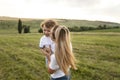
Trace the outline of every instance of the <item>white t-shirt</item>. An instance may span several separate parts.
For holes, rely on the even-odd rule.
[[[51,61],[49,65],[50,69],[55,70],[57,71],[52,74],[51,75],[52,78],[57,78],[61,77],[65,75],[63,71],[59,69],[59,65],[57,63],[55,56],[55,54],[52,54],[50,60],[51,58]]]
[[[51,61],[49,65],[50,69],[55,70],[57,71],[52,74],[51,75],[52,78],[58,78],[66,75],[64,73],[60,68],[59,70],[59,65],[57,63],[55,56],[55,54],[52,54],[50,58]],[[70,43],[71,51],[72,49],[72,44]],[[71,68],[68,68],[68,72],[70,69]]]
[[[50,46],[53,53],[55,50],[55,45],[53,41],[52,42],[51,38],[44,35],[45,36],[42,36],[39,43],[39,47],[42,48],[45,46],[45,47],[49,47]]]

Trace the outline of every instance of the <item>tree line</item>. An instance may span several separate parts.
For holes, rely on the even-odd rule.
[[[107,29],[120,28],[120,26],[113,26],[101,25],[96,26],[98,27],[94,27],[84,26],[78,26],[68,27],[68,29],[72,32],[80,32],[84,31],[97,30]],[[37,31],[40,33],[42,33],[42,29],[41,28]]]
[[[109,26],[105,24],[101,25],[96,26],[98,27],[88,26],[78,26],[68,27],[68,29],[72,32],[79,32],[84,31],[97,30],[107,29],[120,28],[120,26]],[[22,25],[22,22],[20,18],[18,21],[18,33],[21,34],[23,30],[23,33],[30,33],[30,26],[24,25]],[[38,30],[39,33],[42,33],[42,29],[40,27]]]
[[[113,26],[101,25],[96,26],[98,27],[94,27],[84,26],[80,26],[68,27],[69,30],[73,32],[88,31],[93,30],[98,30],[107,29],[120,28],[120,26]]]

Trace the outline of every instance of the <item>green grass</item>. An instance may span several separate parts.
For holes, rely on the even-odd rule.
[[[88,33],[82,33],[78,34],[74,33],[75,34],[71,35],[75,37],[72,37],[73,47],[74,45],[74,51],[76,54],[77,58],[79,61],[79,72],[75,74],[79,74],[79,76],[80,80],[112,80],[116,79],[114,80],[119,80],[120,78],[120,69],[119,71],[120,65],[120,44],[119,46],[120,42],[120,34],[118,35],[117,33],[116,36],[113,32],[113,35],[109,34]],[[77,75],[76,77],[78,77]],[[76,80],[75,78],[74,80]]]
[[[1,43],[0,48],[0,80],[41,80],[39,79],[47,80],[47,78],[43,76],[47,76],[48,78],[48,73],[47,75],[44,62],[44,58],[45,57],[41,56],[38,46],[39,38],[41,36],[37,35],[37,37],[35,33],[35,35],[30,34],[32,35],[27,34],[23,35],[15,34],[6,34],[8,35],[4,34],[6,35],[0,35],[0,45]]]
[[[79,33],[71,33],[71,38],[73,46],[73,50],[78,62],[77,64],[78,70],[74,71],[75,70],[71,70],[72,74],[72,80],[120,80],[120,37],[120,33],[116,33],[112,32],[113,33],[99,32],[83,32]],[[39,42],[39,38],[40,38],[42,34],[36,33],[23,34],[19,34],[15,31],[11,30],[9,30],[9,33],[3,33],[6,31],[0,30],[0,80],[49,80],[49,75],[47,72],[45,65],[45,61],[44,57],[41,53],[38,46]]]

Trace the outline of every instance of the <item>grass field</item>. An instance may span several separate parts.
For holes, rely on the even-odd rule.
[[[73,46],[73,50],[78,62],[77,64],[78,70],[74,71],[75,70],[71,70],[72,74],[72,80],[120,80],[120,33],[119,31],[115,32],[115,30],[111,31],[107,31],[79,32],[71,33],[71,38]],[[49,75],[46,70],[44,57],[41,53],[38,46],[39,40],[39,38],[43,35],[39,33],[19,34],[14,30],[0,30],[0,80],[49,80]]]
[[[24,34],[18,34],[17,29],[18,18],[0,17],[0,80],[49,80],[49,75],[47,72],[45,65],[45,59],[41,52],[40,51],[38,46],[40,37],[43,35],[39,33],[38,32],[38,28],[39,30],[40,22],[43,20],[29,19],[22,19],[23,25],[29,25],[31,28],[30,32],[32,33]],[[73,51],[77,59],[77,66],[78,70],[74,71],[75,70],[71,70],[72,80],[120,80],[120,28],[116,29],[112,29],[98,30],[94,30],[83,32],[71,32],[71,39],[73,47]],[[98,25],[102,25],[106,24],[108,26],[119,26],[120,24],[116,23],[104,22],[100,21],[74,20],[66,20],[62,19],[57,21],[62,25],[65,25],[69,27],[80,26],[88,26],[97,27]]]

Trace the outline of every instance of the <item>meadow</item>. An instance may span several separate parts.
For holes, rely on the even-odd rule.
[[[73,51],[77,60],[77,67],[78,69],[76,71],[71,69],[72,80],[120,80],[120,29],[110,29],[108,30],[98,30],[82,32],[71,32],[71,39],[73,47]],[[45,58],[40,51],[38,46],[40,37],[44,34],[41,33],[37,33],[37,28],[30,29],[34,31],[31,31],[31,33],[22,34],[18,34],[16,28],[12,28],[14,29],[0,29],[0,80],[49,80],[49,75],[45,66]]]

